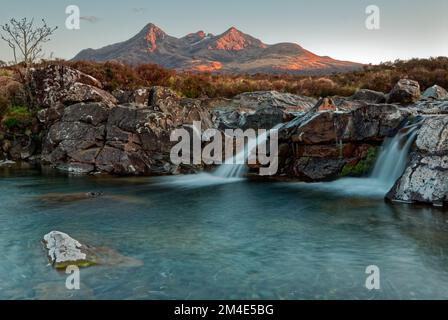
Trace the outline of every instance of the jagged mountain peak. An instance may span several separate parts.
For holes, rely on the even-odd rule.
[[[134,65],[145,63],[159,64],[164,67],[179,70],[217,72],[246,73],[268,73],[321,74],[360,69],[362,64],[335,60],[328,57],[321,57],[310,52],[296,44],[290,43],[284,43],[269,45],[254,37],[241,31],[235,27],[230,28],[221,34],[214,36],[201,30],[187,35],[181,38],[172,37],[166,33],[159,27],[152,23],[148,23],[137,35],[126,41],[107,46],[96,50],[90,49],[81,51],[73,60],[86,60],[102,62],[113,60]]]
[[[266,48],[267,46],[262,41],[242,32],[235,27],[232,27],[220,35],[216,36],[216,38],[213,43],[209,45],[209,49],[215,50],[238,51],[243,50],[249,48]]]
[[[152,23],[149,23],[142,29],[141,34],[144,34],[144,36],[147,42],[148,46],[148,51],[152,53],[153,52],[157,50],[158,43],[164,40],[167,36],[167,35],[161,28],[156,25]]]

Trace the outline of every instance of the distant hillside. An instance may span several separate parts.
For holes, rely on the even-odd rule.
[[[330,74],[334,72],[346,72],[360,69],[363,65],[356,63],[336,60],[329,57],[316,55],[296,44],[290,43],[284,43],[269,45],[232,27],[222,34],[218,35],[207,34],[202,31],[189,34],[181,38],[172,37],[155,25],[150,23],[141,30],[137,35],[126,41],[101,48],[96,50],[87,48],[74,57],[74,61],[82,60],[99,62],[114,61],[135,65],[150,63],[159,65],[166,68],[186,71],[205,72],[245,73],[253,74],[258,73],[278,74],[282,73],[297,74]]]
[[[315,97],[321,97],[335,95],[347,96],[351,95],[358,89],[362,88],[385,92],[389,92],[399,79],[408,78],[419,82],[423,90],[436,84],[448,89],[448,56],[436,58],[389,62],[378,65],[368,65],[357,71],[320,76],[258,74],[250,75],[184,72],[167,69],[151,64],[132,66],[115,62],[98,63],[81,61],[60,62],[51,62],[67,64],[99,79],[107,90],[112,91],[116,89],[134,89],[151,86],[165,86],[173,89],[184,96],[194,98],[205,96],[210,97],[231,97],[244,92],[274,90]]]

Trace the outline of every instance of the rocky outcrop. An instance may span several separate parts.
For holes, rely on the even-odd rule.
[[[418,133],[415,145],[415,149],[412,153],[410,162],[403,175],[388,194],[387,199],[394,201],[427,203],[439,206],[448,203],[448,116],[435,116],[425,118]]]
[[[420,86],[418,82],[413,80],[405,79],[401,79],[395,86],[389,94],[387,103],[396,103],[404,105],[410,104],[415,102],[419,100],[421,96]]]
[[[46,67],[34,70],[31,74],[31,87],[38,105],[44,109],[44,113],[49,112],[45,109],[51,108],[51,113],[59,112],[65,106],[80,102],[100,102],[110,106],[116,105],[117,101],[115,97],[103,90],[100,82],[94,78],[75,69],[61,65],[50,65]],[[41,117],[45,117],[45,114],[41,114]]]
[[[286,124],[280,130],[280,175],[285,175],[307,181],[317,181],[334,179],[342,175],[365,174],[375,160],[376,149],[387,136],[393,135],[395,131],[406,118],[409,113],[394,105],[384,104],[362,104],[357,106],[349,104],[351,108],[345,109],[317,111],[314,109]]]
[[[140,88],[136,90],[116,90],[111,93],[117,100],[119,104],[123,105],[128,104],[132,104],[138,107],[147,107],[151,104],[150,97],[152,90],[151,88]]]
[[[171,164],[169,156],[174,143],[170,141],[170,135],[173,130],[184,125],[191,125],[195,121],[200,121],[203,129],[212,128],[212,123],[208,111],[201,107],[200,100],[182,99],[169,89],[159,87],[151,88],[151,98],[150,105],[146,107],[133,105],[111,107],[103,103],[80,103],[64,108],[60,117],[48,123],[48,130],[43,145],[42,160],[69,172],[78,173],[102,172],[121,175],[137,175],[168,174],[175,173],[182,169]]]
[[[249,128],[258,129],[269,129],[280,123],[292,120],[297,114],[305,112],[309,110],[316,104],[317,99],[285,93],[281,93],[274,91],[261,91],[259,92],[243,93],[230,100],[221,100],[219,104],[215,105],[214,114],[214,121],[217,128],[223,129],[232,128],[230,129],[240,128],[245,129]]]

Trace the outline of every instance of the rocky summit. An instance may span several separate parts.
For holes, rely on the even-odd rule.
[[[171,36],[155,25],[150,23],[142,29],[139,33],[128,40],[98,49],[89,49],[83,50],[76,55],[73,60],[78,61],[83,60],[100,62],[111,61],[117,61],[134,65],[146,63],[157,64],[166,68],[199,72],[265,73],[318,74],[330,74],[334,72],[349,71],[360,69],[362,65],[357,63],[336,60],[326,56],[318,56],[296,44],[290,43],[284,43],[269,45],[233,27],[219,35],[208,34],[203,31],[189,34],[181,38]]]

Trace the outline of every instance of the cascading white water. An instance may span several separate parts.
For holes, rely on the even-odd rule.
[[[376,162],[371,178],[375,179],[388,186],[392,187],[397,180],[398,180],[405,170],[410,149],[415,139],[419,127],[419,123],[415,123],[406,126],[399,131],[393,138],[386,141],[380,154]]]
[[[240,178],[244,176],[248,171],[247,162],[249,155],[261,144],[266,142],[269,137],[270,130],[265,131],[267,132],[257,136],[255,139],[250,139],[245,147],[240,152],[230,159],[227,159],[225,163],[220,166],[214,173],[215,176],[226,178]],[[272,129],[271,130],[278,130],[283,124],[279,124]]]
[[[374,197],[383,198],[390,190],[403,173],[407,164],[408,156],[413,143],[420,127],[420,122],[413,124],[409,124],[400,130],[395,137],[387,140],[384,144],[381,152],[377,160],[372,173],[368,178],[345,178],[330,182],[314,183],[295,183],[291,185],[302,188],[317,190],[325,192],[342,194],[346,196]]]

